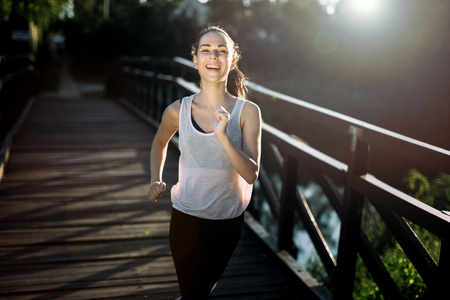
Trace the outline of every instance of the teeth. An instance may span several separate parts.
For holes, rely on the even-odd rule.
[[[209,69],[219,69],[220,67],[216,65],[207,65],[206,67]]]

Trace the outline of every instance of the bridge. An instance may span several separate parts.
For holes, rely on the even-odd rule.
[[[36,78],[33,61],[21,60],[19,67],[2,72],[1,98],[2,107],[2,157],[0,191],[0,296],[10,299],[85,299],[89,298],[158,299],[175,299],[179,294],[168,243],[168,226],[170,218],[170,201],[168,193],[155,205],[145,199],[149,176],[149,154],[151,142],[164,109],[171,101],[198,91],[196,74],[189,61],[179,58],[125,57],[112,65],[104,87],[107,98],[84,96],[83,85],[72,80],[66,70],[62,68],[59,93],[35,93]],[[425,143],[279,93],[249,82],[250,98],[261,106],[263,113],[272,110],[296,116],[298,122],[338,137],[325,142],[340,140],[335,146],[309,139],[305,143],[303,128],[292,128],[289,117],[263,123],[263,151],[262,166],[251,206],[246,214],[244,234],[226,272],[210,299],[349,299],[353,296],[357,261],[359,256],[385,299],[406,299],[390,274],[364,227],[364,214],[378,214],[426,285],[430,297],[442,294],[449,282],[450,252],[450,212],[432,207],[400,190],[392,179],[373,168],[374,148],[425,166],[434,172],[450,174],[450,151]],[[333,253],[299,184],[302,168],[307,168],[323,191],[340,221],[337,255]],[[295,227],[301,222],[318,255],[331,287],[327,289],[295,260],[300,246],[294,242]],[[176,182],[178,152],[175,139],[170,147],[164,176],[169,186]],[[434,234],[438,242],[438,257],[433,256],[418,238],[414,225]],[[261,223],[263,214],[269,214],[275,229],[271,234]],[[279,178],[280,188],[273,181],[273,177]],[[339,150],[333,153],[327,151],[331,146]]]

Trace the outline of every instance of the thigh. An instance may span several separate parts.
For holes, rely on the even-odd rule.
[[[170,227],[170,246],[174,263],[176,269],[179,286],[183,300],[200,300],[207,299],[209,293],[207,276],[208,276],[207,266],[208,262],[206,258],[208,248],[205,244],[205,239],[201,236],[200,224],[194,220],[187,220],[182,216],[180,217],[179,212],[174,212],[172,216]]]
[[[209,241],[207,258],[208,262],[208,285],[212,288],[222,275],[226,268],[232,256],[241,236],[243,222],[243,218],[241,223],[239,220],[237,223],[232,220],[229,224],[225,224],[219,228],[215,228],[211,234]]]
[[[227,220],[213,221],[189,216],[178,211],[174,210],[172,214],[172,218],[170,226],[170,243],[172,255],[177,273],[178,280],[182,297],[187,300],[192,299],[198,300],[207,299],[210,292],[225,270],[240,238],[244,217]]]

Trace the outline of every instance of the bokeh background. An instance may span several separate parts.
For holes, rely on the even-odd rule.
[[[450,149],[450,110],[449,31],[450,1],[431,0],[224,0],[1,0],[0,9],[2,23],[0,55],[24,51],[9,44],[8,24],[17,19],[35,24],[38,43],[34,48],[43,57],[58,48],[71,56],[71,67],[76,76],[84,76],[84,80],[94,80],[102,78],[107,64],[123,55],[167,56],[179,56],[190,59],[190,48],[199,30],[209,24],[219,25],[228,30],[242,50],[241,68],[251,81],[292,96],[363,120],[368,122],[446,149]]]
[[[209,24],[223,26],[239,45],[243,56],[239,66],[251,81],[268,88],[448,150],[450,143],[450,1],[435,0],[119,0],[0,0],[0,56],[10,56],[33,54],[39,73],[42,91],[58,90],[61,70],[67,66],[77,82],[102,86],[113,62],[123,56],[178,57],[190,59],[190,48],[200,30]],[[400,158],[372,148],[370,172],[395,187],[440,210],[449,210],[449,175],[436,173],[404,161]],[[368,209],[363,226],[396,279],[400,278],[402,291],[414,298],[426,292],[423,283],[386,228],[382,226],[373,210]],[[342,137],[276,109],[262,107],[264,120],[286,132],[295,134],[319,150],[343,161],[347,158],[349,136]],[[307,170],[302,170],[301,188],[332,251],[336,256],[340,222],[318,185],[314,183]],[[296,224],[295,243],[302,246],[296,260],[327,287],[327,279],[302,224]],[[380,299],[372,279],[362,271],[357,271],[361,299]],[[437,258],[440,247],[434,238],[424,238],[427,247],[434,248],[433,253]],[[276,231],[275,221],[268,219],[265,223],[263,214],[259,220],[269,231]],[[280,194],[281,179],[271,178]],[[104,97],[101,91],[87,96]],[[254,202],[264,208],[256,194]],[[4,64],[0,64],[1,76],[3,71]],[[265,164],[269,174],[271,167]]]

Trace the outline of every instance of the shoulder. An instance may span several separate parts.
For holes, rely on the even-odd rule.
[[[194,95],[187,96],[175,101],[166,108],[169,112],[175,113],[179,114],[181,107],[186,107],[187,104],[189,106],[196,94],[192,94]]]
[[[177,124],[177,128],[178,126],[179,118],[182,105],[185,107],[185,105],[189,105],[195,95],[196,94],[193,95],[184,97],[184,98],[175,101],[165,108],[163,116],[162,121],[166,121],[170,123]]]
[[[259,106],[255,103],[251,101],[247,100],[244,100],[244,102],[241,115],[241,124],[245,126],[245,123],[249,122],[252,124],[256,124],[258,127],[261,122],[261,114]]]
[[[168,106],[165,111],[172,114],[176,114],[179,115],[180,110],[182,105],[185,104],[183,105],[189,104],[192,100],[194,98],[195,94],[189,96],[187,96],[175,101]]]
[[[259,118],[261,115],[260,109],[258,105],[255,103],[249,100],[244,100],[244,102],[242,110],[242,115],[245,117],[255,117]]]
[[[176,100],[168,106],[165,110],[164,114],[166,115],[166,114],[170,116],[178,116],[180,111],[181,103],[181,101],[180,100]]]
[[[181,103],[180,100],[176,100],[168,106],[166,108],[164,111],[161,121],[160,128],[164,128],[170,130],[170,131],[174,131],[178,130],[179,126],[179,119]]]

